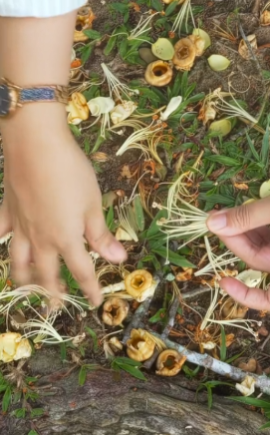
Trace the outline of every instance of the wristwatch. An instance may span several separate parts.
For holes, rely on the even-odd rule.
[[[59,102],[68,105],[68,87],[59,85],[46,85],[22,88],[10,82],[4,78],[0,78],[0,117],[5,117],[16,110],[18,107],[22,107],[25,103],[42,102]]]

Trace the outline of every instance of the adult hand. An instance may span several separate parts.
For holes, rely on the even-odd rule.
[[[67,126],[65,110],[60,104],[40,104],[27,105],[2,125],[5,161],[5,192],[4,201],[0,211],[0,237],[13,229],[14,235],[11,243],[12,273],[17,284],[28,284],[33,280],[31,262],[34,266],[35,280],[55,296],[60,291],[59,278],[59,255],[61,255],[86,296],[97,306],[102,300],[98,287],[93,265],[84,245],[84,237],[93,250],[110,262],[122,262],[126,257],[124,249],[120,243],[116,241],[107,228],[103,216],[100,192],[92,166],[71,135]]]
[[[268,226],[270,222],[270,198],[266,198],[238,207],[214,213],[209,216],[207,223],[209,230],[217,235],[233,253],[247,263],[249,267],[265,272],[270,272],[270,230]],[[238,302],[248,307],[260,310],[270,310],[270,288],[267,292],[260,289],[249,288],[241,282],[232,278],[223,278],[220,283],[221,287]]]

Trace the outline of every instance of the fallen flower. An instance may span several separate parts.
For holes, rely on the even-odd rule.
[[[144,269],[136,270],[126,276],[124,280],[125,284],[125,288],[128,294],[134,298],[137,302],[142,302],[153,295],[159,282],[154,280],[152,274]]]
[[[218,71],[222,71],[227,69],[231,63],[230,60],[225,57],[221,55],[212,54],[208,59],[209,67],[210,65],[211,69],[218,72]]]
[[[263,274],[262,272],[250,269],[249,269],[240,273],[236,278],[237,279],[244,283],[247,287],[254,288],[258,286],[261,282],[263,278]]]
[[[18,333],[7,332],[0,335],[0,360],[6,363],[12,361],[16,361],[23,358],[28,358],[31,356],[32,350],[30,343],[26,338],[22,338],[22,334]]]
[[[173,76],[173,72],[172,69],[168,63],[161,60],[156,60],[158,61],[152,62],[147,66],[147,68],[145,74],[145,79],[148,84],[159,87],[165,86],[171,82]]]
[[[182,96],[178,96],[171,98],[171,99],[166,108],[165,111],[160,113],[160,118],[162,121],[166,121],[170,116],[172,113],[176,111],[182,102],[183,99]]]
[[[252,54],[244,39],[243,38],[240,42],[238,50],[239,54],[245,59],[247,60],[251,59],[252,55]],[[256,50],[258,48],[257,44],[257,40],[256,35],[252,34],[253,35],[248,35],[247,38],[252,49],[252,50]]]
[[[130,117],[132,113],[136,110],[137,106],[133,101],[128,101],[124,100],[121,104],[118,104],[111,110],[110,115],[113,125],[117,125],[121,122]]]
[[[154,43],[151,45],[152,52],[157,58],[165,61],[170,60],[173,58],[174,54],[174,48],[170,40],[165,38],[158,38],[158,40]]]
[[[209,131],[214,132],[218,134],[223,137],[230,133],[230,132],[232,129],[232,125],[229,119],[220,119],[222,120],[215,121],[211,123],[209,127]]]
[[[74,42],[83,42],[89,39],[87,35],[85,35],[84,30],[90,29],[92,28],[92,24],[96,17],[95,16],[91,8],[89,7],[84,7],[80,9],[79,10],[77,16],[76,24],[76,28],[74,32]]]
[[[270,25],[270,11],[268,11],[267,9],[263,11],[260,17],[260,23],[262,26],[266,26]]]
[[[245,396],[249,396],[253,394],[255,390],[255,379],[251,376],[246,376],[244,380],[241,384],[236,383],[235,387],[241,394]]]
[[[156,364],[157,370],[156,369],[156,374],[163,376],[175,376],[181,371],[182,367],[186,361],[187,357],[182,355],[178,352],[176,350],[170,349],[166,349],[159,354]]]
[[[261,186],[260,185],[260,189],[259,194],[260,198],[264,198],[270,195],[270,180],[266,180],[268,181],[263,182]]]
[[[87,105],[90,110],[92,116],[99,117],[104,114],[106,114],[110,113],[113,109],[115,105],[115,104],[112,98],[108,97],[97,97],[88,101]]]
[[[211,44],[211,39],[208,33],[203,30],[204,29],[197,28],[193,30],[193,35],[198,36],[204,41],[204,50],[206,50]]]
[[[69,111],[68,118],[68,123],[71,124],[76,125],[80,124],[83,120],[87,120],[89,116],[89,110],[86,99],[85,99],[84,95],[78,92],[74,92],[73,94],[72,92],[71,98],[66,109],[68,113]]]
[[[127,353],[130,358],[136,361],[140,361],[141,362],[146,360],[150,358],[153,354],[156,347],[161,350],[165,348],[164,343],[159,339],[153,336],[153,335],[142,329],[132,329],[130,336],[126,343],[127,347]]]
[[[174,64],[176,69],[182,71],[189,71],[192,67],[194,63],[197,51],[194,43],[191,39],[187,37],[188,38],[183,38],[178,41],[174,46],[175,52],[174,56],[172,60],[173,64]]]
[[[225,301],[221,307],[221,311],[222,315],[225,319],[242,319],[245,317],[248,310],[248,307],[243,306],[230,297],[227,297]]]
[[[245,371],[247,371],[251,373],[255,373],[257,368],[257,362],[255,358],[250,358],[246,364],[244,361],[241,361],[238,365],[239,368]]]
[[[118,101],[124,102],[123,97],[124,95],[124,97],[129,99],[131,95],[135,94],[139,94],[139,91],[136,89],[132,89],[130,88],[119,80],[110,70],[106,64],[102,63],[101,66],[108,84],[110,97],[114,98]]]
[[[102,321],[106,324],[110,326],[116,326],[121,325],[124,320],[127,316],[129,310],[129,306],[128,302],[124,300],[117,297],[112,297],[105,301],[105,302],[103,306],[102,319]]]

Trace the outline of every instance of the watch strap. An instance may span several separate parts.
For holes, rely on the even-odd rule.
[[[34,87],[24,88],[20,88],[19,92],[19,96],[18,103],[21,104],[35,102],[59,102],[68,105],[68,87],[59,85],[53,86],[48,86],[44,85],[46,86]]]

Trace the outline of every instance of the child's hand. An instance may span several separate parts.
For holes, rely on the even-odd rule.
[[[227,247],[252,268],[265,272],[270,272],[270,231],[269,227],[270,219],[270,198],[266,198],[243,206],[211,214],[208,220],[208,228],[214,233],[225,243]],[[221,287],[237,301],[246,306],[260,310],[270,310],[270,290],[264,291],[259,289],[249,288],[238,280],[230,278],[225,278],[221,280]]]
[[[14,234],[11,245],[12,271],[15,281],[20,284],[30,283],[32,279],[32,270],[31,263],[33,263],[38,282],[53,294],[59,292],[59,254],[63,257],[68,267],[79,284],[84,293],[97,306],[102,299],[95,276],[93,265],[85,249],[83,237],[87,240],[92,249],[111,262],[121,262],[127,257],[121,244],[115,240],[107,228],[104,220],[101,203],[101,196],[94,172],[90,164],[70,134],[66,122],[66,116],[63,108],[56,104],[36,104],[26,106],[12,118],[4,122],[2,126],[5,161],[5,197],[0,213],[0,238],[13,228]]]

